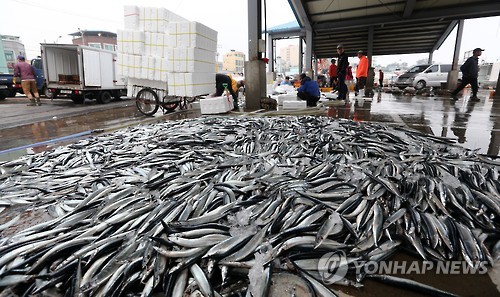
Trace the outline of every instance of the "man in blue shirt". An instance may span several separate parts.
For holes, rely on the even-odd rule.
[[[300,76],[301,82],[301,86],[297,89],[298,93],[297,95],[300,99],[305,100],[306,100],[308,108],[309,107],[315,107],[320,98],[320,92],[319,87],[316,81],[313,81],[310,77],[306,76],[303,72]]]

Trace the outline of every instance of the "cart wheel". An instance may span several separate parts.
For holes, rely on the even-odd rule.
[[[100,104],[105,104],[109,103],[112,99],[112,96],[110,92],[108,91],[101,91],[98,96],[97,101]]]
[[[153,116],[158,110],[160,105],[159,104],[159,100],[157,94],[150,88],[145,88],[138,92],[138,93],[136,97],[136,105],[139,111],[143,114],[147,116]]]

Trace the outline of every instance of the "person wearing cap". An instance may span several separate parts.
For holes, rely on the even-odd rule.
[[[343,100],[345,100],[347,96],[347,86],[345,82],[346,81],[346,77],[348,64],[348,59],[347,55],[344,50],[344,46],[340,43],[337,47],[338,58],[337,65],[337,77],[338,85],[337,83],[338,93],[338,99]]]
[[[359,59],[359,63],[356,70],[356,81],[355,92],[355,96],[357,96],[359,91],[364,89],[366,84],[368,72],[368,60],[366,56],[362,50],[361,50],[357,52],[357,55]]]
[[[301,81],[301,85],[297,90],[297,96],[301,99],[306,101],[308,107],[315,107],[320,98],[320,92],[319,87],[316,81],[313,80],[304,73],[303,72],[300,76]]]
[[[460,67],[462,74],[462,81],[460,85],[451,93],[453,100],[458,100],[457,94],[470,83],[472,91],[472,95],[470,98],[471,101],[479,101],[479,98],[477,97],[478,87],[479,58],[484,50],[480,48],[475,48],[473,51],[473,55],[467,59],[465,63]]]
[[[21,85],[24,93],[30,101],[29,106],[41,105],[40,97],[38,91],[36,84],[36,75],[35,70],[32,65],[26,63],[24,56],[20,55],[17,57],[18,61],[14,66],[14,78],[19,77],[21,78]],[[35,97],[34,99],[31,93],[32,91]]]
[[[329,67],[329,69],[330,87],[334,88],[336,84],[337,78],[337,68],[336,61],[335,59],[331,59],[331,64]]]

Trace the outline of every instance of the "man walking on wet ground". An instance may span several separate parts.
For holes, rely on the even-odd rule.
[[[331,60],[331,64],[329,67],[329,78],[330,80],[329,85],[331,88],[335,88],[337,79],[337,69],[336,60],[334,59]]]
[[[18,62],[14,66],[14,79],[19,76],[21,80],[21,85],[24,93],[30,101],[29,106],[41,105],[40,97],[37,89],[36,82],[36,74],[33,66],[25,62],[25,57],[19,54],[18,58]],[[35,97],[34,99],[31,93],[32,91]]]
[[[308,107],[315,107],[320,98],[320,92],[319,87],[316,81],[314,81],[304,73],[303,72],[300,76],[301,81],[301,85],[297,90],[297,96],[301,99],[306,101]]]
[[[462,81],[460,85],[451,93],[453,100],[458,100],[457,94],[463,89],[470,83],[472,91],[472,95],[470,98],[471,101],[479,101],[479,98],[477,97],[478,87],[479,57],[485,49],[477,48],[473,50],[473,55],[466,60],[466,62],[459,68],[462,72]]]
[[[344,46],[340,43],[337,47],[338,58],[337,69],[337,77],[338,85],[337,83],[338,93],[338,99],[341,100],[345,100],[347,96],[347,86],[345,82],[346,81],[346,77],[348,64],[348,59],[347,55],[344,50]]]
[[[368,72],[368,60],[366,56],[362,50],[358,51],[357,55],[359,59],[359,63],[356,70],[356,81],[355,92],[355,96],[358,96],[358,94],[362,89],[362,97],[364,94],[364,89],[366,84]]]

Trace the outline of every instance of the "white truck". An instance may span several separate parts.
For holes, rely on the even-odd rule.
[[[125,78],[118,75],[116,57],[116,52],[86,46],[70,44],[41,44],[41,51],[43,63],[43,69],[47,87],[55,96],[61,94],[67,95],[76,103],[83,103],[85,98],[92,99],[96,99],[98,103],[104,104],[110,102],[113,97],[117,99],[127,94],[127,83]]]

